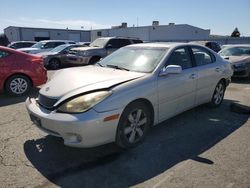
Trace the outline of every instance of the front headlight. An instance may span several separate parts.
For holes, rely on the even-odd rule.
[[[91,93],[85,95],[74,98],[73,99],[62,104],[58,109],[59,112],[72,113],[80,113],[84,112],[88,110],[95,105],[103,100],[107,97],[111,95],[111,92],[109,91],[101,91],[97,92]]]
[[[83,56],[89,56],[89,51],[85,50],[87,51],[83,51],[83,54],[82,52]]]

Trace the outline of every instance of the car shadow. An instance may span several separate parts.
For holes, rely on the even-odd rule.
[[[118,148],[113,144],[109,144],[95,148],[87,149],[72,148],[64,146],[62,139],[50,136],[46,136],[36,140],[27,140],[24,145],[24,151],[27,157],[34,167],[45,177],[51,182],[61,187],[126,187],[136,185],[157,176],[182,161],[190,159],[208,165],[214,165],[213,158],[208,159],[200,156],[199,155],[208,150],[242,126],[248,119],[249,115],[240,115],[230,111],[230,104],[235,101],[225,100],[221,108],[213,109],[208,108],[204,105],[183,113],[152,128],[143,143],[137,147],[129,150],[122,150]]]
[[[37,97],[38,95],[39,89],[41,88],[32,88],[30,92],[27,94],[23,96],[17,97],[13,97],[8,95],[4,93],[2,94],[0,94],[0,107],[10,105],[19,103],[24,102],[27,98],[28,97]]]
[[[246,84],[250,84],[250,78],[233,78],[232,76],[231,81],[233,83]]]

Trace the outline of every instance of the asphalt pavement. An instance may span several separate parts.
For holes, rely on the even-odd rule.
[[[14,98],[1,94],[0,96],[0,187],[110,187],[219,187],[237,187],[249,188],[250,182],[249,176],[250,172],[250,121],[249,114],[232,108],[232,104],[236,103],[246,107],[250,107],[250,80],[238,79],[232,82],[226,92],[225,99],[221,107],[214,110],[203,105],[183,113],[152,128],[143,143],[137,147],[130,150],[122,150],[111,144],[89,149],[72,148],[64,146],[61,139],[46,135],[37,129],[31,122],[25,108],[24,103],[26,97]],[[37,96],[38,89],[34,89],[30,95]],[[49,71],[50,77],[55,72]]]

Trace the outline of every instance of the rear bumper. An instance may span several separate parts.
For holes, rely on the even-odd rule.
[[[42,85],[46,83],[48,79],[47,74],[47,70],[45,70],[44,73],[40,74],[39,76],[37,75],[38,76],[34,78],[34,76],[32,80],[33,82],[33,86],[36,86],[34,87]]]

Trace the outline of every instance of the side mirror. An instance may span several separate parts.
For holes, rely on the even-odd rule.
[[[165,76],[169,74],[180,74],[182,71],[182,67],[178,65],[168,65],[168,66],[161,69],[159,76]]]
[[[69,52],[69,51],[65,50],[60,53],[65,55],[70,53]]]
[[[112,48],[113,48],[111,44],[109,44],[105,47],[109,49]]]

